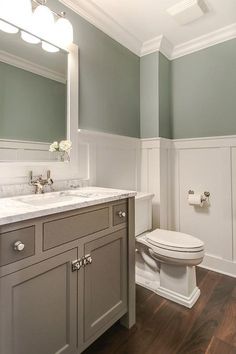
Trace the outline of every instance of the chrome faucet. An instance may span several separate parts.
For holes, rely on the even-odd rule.
[[[43,179],[42,175],[37,176],[33,177],[33,171],[30,171],[29,174],[29,185],[34,186],[35,188],[35,194],[43,194],[44,192],[44,186],[49,185],[47,186],[52,186],[53,182],[52,178],[51,177],[51,173],[49,169],[47,172],[47,178]]]

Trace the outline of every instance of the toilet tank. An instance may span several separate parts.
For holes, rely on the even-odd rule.
[[[138,192],[135,198],[135,236],[137,236],[152,229],[152,200],[154,196],[154,194],[148,193]]]

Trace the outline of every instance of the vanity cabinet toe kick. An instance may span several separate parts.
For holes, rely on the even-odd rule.
[[[0,227],[0,354],[79,354],[85,349],[118,320],[129,329],[135,322],[135,247],[134,224],[134,197],[131,198],[34,219]]]

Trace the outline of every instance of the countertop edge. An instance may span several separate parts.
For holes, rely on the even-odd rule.
[[[46,209],[36,210],[29,211],[10,216],[0,217],[0,226],[7,226],[7,225],[25,221],[34,219],[46,216],[58,214],[64,212],[74,211],[75,210],[98,205],[114,201],[131,198],[136,196],[136,192],[132,191],[118,195],[110,196],[104,196],[104,198],[89,201],[87,200],[81,203],[75,203],[67,205],[57,206],[50,207]]]

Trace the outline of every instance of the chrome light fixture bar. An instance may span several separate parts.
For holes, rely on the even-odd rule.
[[[70,53],[68,52],[70,51],[65,48],[63,48],[43,38],[39,36],[37,36],[39,43],[44,42],[45,42],[49,45],[55,46],[58,49],[57,52],[60,51],[62,51],[66,53]],[[16,27],[18,31],[25,32],[30,36],[35,36],[37,35],[33,34],[27,30],[18,26]],[[3,21],[7,25],[11,26],[15,26],[15,25],[8,21],[0,17],[0,22]]]
[[[46,6],[47,2],[47,0],[31,0],[32,4],[33,11],[34,10],[35,10],[37,6],[43,5]],[[67,13],[63,12],[58,13],[50,9],[50,10],[53,14],[55,16],[58,18],[65,18]]]

